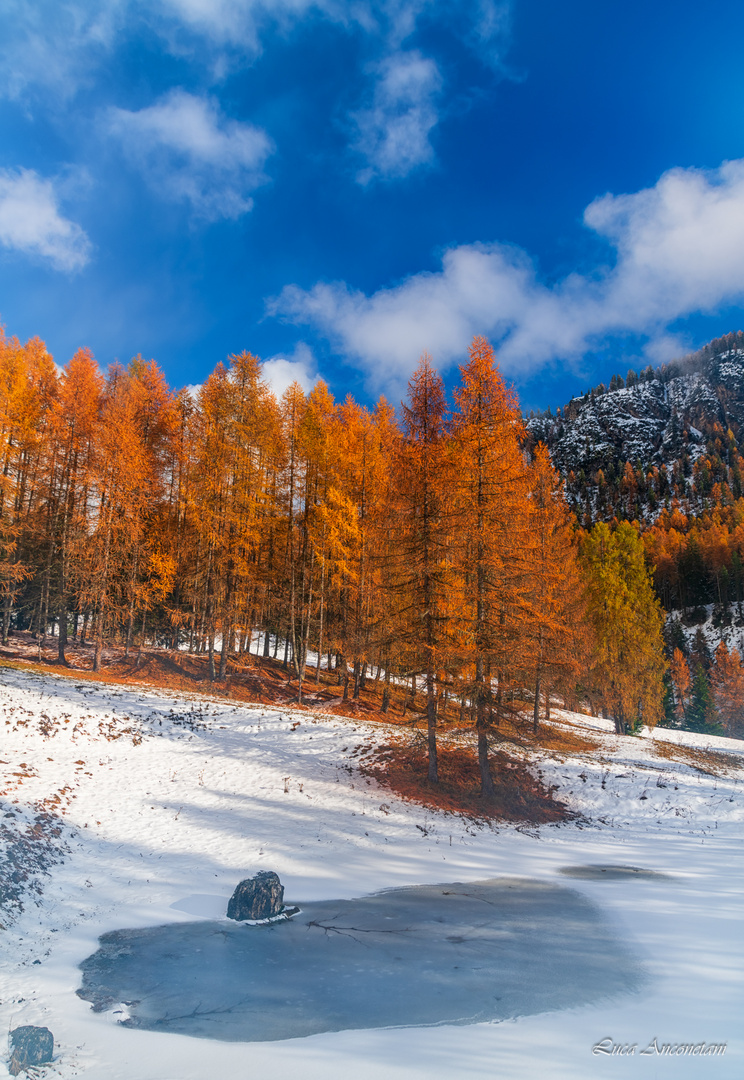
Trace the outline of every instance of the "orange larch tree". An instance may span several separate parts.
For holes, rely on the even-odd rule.
[[[56,474],[57,480],[55,526],[55,540],[57,564],[56,611],[59,621],[58,660],[65,665],[69,617],[75,599],[72,586],[75,554],[83,550],[88,527],[93,455],[97,443],[103,385],[103,379],[90,350],[80,349],[69,361],[60,379],[59,393],[55,403],[52,422],[57,463]],[[74,618],[76,629],[78,611]]]
[[[3,599],[3,640],[7,640],[10,612],[16,601],[20,585],[29,578],[33,584],[33,595],[27,615],[34,631],[45,632],[50,600],[50,551],[48,490],[54,484],[50,424],[57,387],[56,368],[43,342],[36,338],[31,339],[22,347],[16,338],[8,339],[0,331],[0,587]]]
[[[475,338],[470,348],[468,363],[461,368],[461,384],[455,391],[456,408],[452,420],[453,440],[450,457],[453,494],[451,524],[458,578],[457,615],[463,659],[472,666],[473,678],[470,693],[475,705],[478,754],[482,792],[486,797],[495,794],[488,759],[488,738],[506,706],[506,689],[517,675],[517,658],[529,615],[528,580],[530,537],[528,473],[520,444],[525,434],[515,395],[507,389],[497,367],[492,347],[484,338]],[[497,679],[495,701],[493,691],[493,676]]]
[[[438,783],[437,737],[438,696],[437,691],[437,670],[450,651],[453,630],[449,610],[452,573],[448,557],[449,536],[446,504],[451,492],[447,455],[447,409],[442,379],[434,369],[429,356],[424,353],[408,385],[408,400],[402,405],[403,431],[395,456],[394,471],[397,478],[396,505],[398,520],[388,579],[391,589],[390,598],[397,610],[397,623],[413,679],[420,671],[425,677],[427,712],[428,778],[431,783]]]
[[[534,690],[533,731],[537,734],[541,691],[545,694],[546,713],[549,713],[550,690],[558,684],[567,689],[575,685],[581,672],[589,663],[590,643],[585,590],[578,563],[578,537],[574,519],[566,503],[561,480],[553,466],[546,446],[539,444],[535,449],[530,475],[530,518],[532,539],[529,570],[530,612],[527,630],[534,666]]]
[[[103,389],[98,435],[90,466],[89,534],[76,547],[74,554],[74,578],[80,598],[93,616],[94,670],[99,671],[104,640],[127,619],[134,567],[140,547],[157,480],[153,474],[154,464],[146,451],[137,421],[138,395],[134,388],[132,374],[117,364],[109,368]]]
[[[727,736],[740,737],[744,734],[744,670],[738,650],[734,649],[729,651],[725,643],[721,642],[716,650],[711,682],[716,712]]]
[[[679,648],[675,647],[670,664],[670,671],[674,692],[674,710],[680,720],[686,719],[692,685],[692,681],[688,663],[684,655]]]

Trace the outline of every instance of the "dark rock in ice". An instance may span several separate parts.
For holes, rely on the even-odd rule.
[[[10,1033],[10,1039],[11,1057],[8,1068],[11,1075],[15,1076],[31,1067],[51,1062],[53,1054],[54,1040],[52,1032],[46,1027],[29,1026],[18,1027]]]
[[[586,865],[568,866],[560,868],[559,872],[563,875],[577,879],[590,880],[627,880],[633,878],[670,880],[670,875],[657,871],[630,866],[607,864],[590,864]]]
[[[474,1023],[575,1007],[640,988],[645,978],[631,952],[619,941],[597,907],[577,891],[537,880],[503,878],[484,881],[397,888],[359,899],[304,903],[295,918],[254,927],[223,922],[178,923],[154,928],[116,931],[101,936],[99,950],[82,963],[83,985],[78,994],[100,1012],[119,1002],[131,1003],[127,1026],[230,1041],[270,1041],[349,1029]]]
[[[228,903],[227,917],[237,921],[270,919],[282,913],[284,889],[277,874],[270,871],[260,871],[254,877],[240,881]]]

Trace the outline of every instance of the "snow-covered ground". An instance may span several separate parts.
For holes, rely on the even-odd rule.
[[[562,713],[556,719],[597,744],[594,749],[532,764],[582,818],[563,825],[481,827],[458,817],[404,803],[356,771],[359,751],[385,738],[384,726],[329,716],[231,704],[3,669],[0,702],[2,788],[0,841],[21,859],[30,826],[51,860],[23,883],[25,908],[0,931],[0,1012],[4,1031],[25,1024],[45,1024],[56,1035],[56,1059],[45,1075],[93,1080],[190,1080],[258,1076],[369,1080],[453,1077],[588,1078],[611,1076],[737,1078],[744,1075],[744,936],[742,835],[744,820],[744,743],[665,730],[642,738],[614,736],[608,722]],[[220,917],[237,880],[263,867],[280,873],[287,903],[359,896],[395,886],[521,876],[573,888],[598,906],[619,940],[634,952],[647,977],[640,993],[504,1022],[457,1026],[352,1030],[278,1042],[228,1043],[121,1027],[115,1014],[96,1014],[77,995],[80,962],[96,950],[98,935],[111,930]],[[652,870],[666,876],[625,878],[566,876],[561,868],[613,863]],[[656,1054],[655,1045],[727,1044],[724,1055]],[[637,1049],[623,1056],[591,1053],[596,1043],[605,1040]],[[54,836],[54,814],[63,820],[62,834]]]

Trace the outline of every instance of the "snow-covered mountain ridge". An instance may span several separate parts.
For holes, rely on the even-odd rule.
[[[602,384],[552,413],[529,417],[526,424],[532,440],[547,443],[556,466],[567,479],[569,493],[576,503],[583,503],[600,482],[619,489],[628,462],[641,480],[634,494],[644,515],[672,497],[691,498],[707,494],[695,473],[695,464],[707,456],[720,459],[723,466],[730,466],[732,453],[744,439],[744,335],[740,332],[714,341],[696,353],[655,370],[649,367],[638,375],[630,370],[627,380],[615,375],[608,390]],[[642,490],[655,467],[659,474],[652,493]],[[618,508],[599,508],[599,517],[613,516]],[[620,516],[635,516],[622,506]]]

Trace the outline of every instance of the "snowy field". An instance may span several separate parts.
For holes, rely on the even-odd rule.
[[[3,669],[0,690],[2,784],[0,850],[15,861],[0,868],[7,916],[0,938],[0,1003],[3,1031],[25,1024],[46,1025],[56,1036],[55,1060],[45,1076],[94,1080],[198,1080],[251,1077],[409,1080],[440,1077],[591,1078],[610,1076],[738,1078],[744,1075],[744,869],[741,844],[744,821],[743,743],[665,730],[642,738],[614,736],[605,721],[564,713],[556,719],[597,740],[596,749],[532,764],[582,818],[563,825],[484,827],[400,801],[356,771],[360,751],[385,738],[385,727],[329,716],[231,704]],[[569,888],[597,907],[619,943],[631,951],[645,975],[642,990],[585,1005],[494,1023],[350,1030],[276,1042],[232,1043],[132,1029],[118,1024],[123,1012],[96,1013],[74,993],[82,981],[78,965],[98,948],[98,935],[114,930],[220,918],[237,881],[259,869],[274,869],[282,878],[287,903],[347,899],[401,886],[520,877]],[[658,1054],[653,1047],[703,1044],[727,1044],[724,1055]],[[577,869],[602,864],[639,867],[659,875],[616,876]],[[592,1053],[599,1041],[637,1049],[627,1055]],[[714,759],[694,755],[705,747],[717,751]]]

